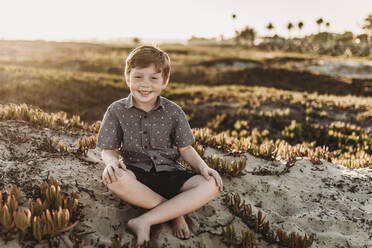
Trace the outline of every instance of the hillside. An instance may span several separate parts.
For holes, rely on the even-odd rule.
[[[239,177],[223,177],[225,191],[214,200],[200,209],[188,215],[187,219],[193,234],[189,240],[181,241],[174,237],[168,223],[152,227],[151,238],[163,247],[180,247],[181,243],[187,247],[195,247],[199,242],[207,247],[227,247],[227,241],[221,236],[222,228],[228,224],[234,226],[240,238],[240,230],[247,230],[247,225],[230,211],[225,200],[227,194],[238,193],[247,204],[251,204],[255,214],[259,209],[275,229],[281,228],[288,233],[295,232],[301,235],[314,235],[313,247],[368,247],[372,245],[371,241],[372,199],[371,194],[372,170],[367,168],[353,170],[324,161],[318,165],[313,165],[308,159],[299,159],[286,172],[286,164],[279,161],[267,161],[245,153],[247,166]],[[0,189],[7,184],[17,184],[22,190],[21,202],[26,205],[28,198],[36,199],[39,195],[38,186],[44,180],[52,176],[60,182],[62,191],[69,193],[75,190],[79,195],[79,205],[81,209],[81,222],[74,230],[57,238],[71,244],[77,240],[85,239],[86,247],[102,247],[102,243],[109,246],[111,237],[115,234],[121,235],[123,244],[134,245],[135,237],[126,230],[126,221],[144,211],[144,210],[125,203],[108,191],[100,179],[104,166],[99,154],[99,149],[90,149],[86,156],[73,153],[48,152],[42,145],[44,140],[54,138],[58,141],[62,140],[65,146],[76,147],[78,137],[89,136],[89,132],[73,128],[50,129],[31,124],[25,121],[9,120],[1,120],[0,125],[0,148],[1,152]],[[238,159],[211,148],[207,148],[205,156],[212,154],[218,154],[229,160]],[[262,235],[255,233],[260,247],[280,247],[262,239]],[[6,247],[18,247],[16,239],[8,243]],[[0,246],[5,245],[0,240]]]
[[[313,237],[312,247],[372,247],[372,190],[372,87],[371,62],[360,58],[343,58],[305,54],[249,50],[241,46],[208,46],[168,44],[160,47],[169,54],[172,64],[170,85],[161,94],[184,108],[197,141],[194,146],[210,167],[217,169],[223,177],[225,189],[213,202],[189,215],[187,219],[193,233],[191,239],[182,242],[173,236],[169,224],[154,226],[151,236],[161,247],[227,247],[241,247],[244,241],[249,248],[249,238],[255,237],[258,247],[291,247],[285,237],[296,240]],[[109,104],[128,95],[129,91],[125,84],[123,74],[124,59],[133,47],[117,44],[94,44],[86,43],[0,40],[0,194],[0,248],[4,245],[3,240],[10,239],[5,247],[17,247],[18,237],[3,206],[14,208],[7,185],[16,184],[23,191],[19,200],[20,206],[29,207],[28,198],[37,203],[37,198],[46,199],[45,183],[57,187],[53,178],[58,180],[63,196],[76,200],[73,191],[79,194],[79,211],[72,213],[69,224],[79,224],[36,247],[80,247],[84,241],[85,247],[109,247],[114,235],[121,235],[123,247],[134,246],[135,237],[126,230],[126,221],[144,211],[121,201],[107,190],[100,179],[104,166],[96,146],[96,137],[103,116]],[[30,227],[23,247],[33,247],[36,242]],[[46,234],[37,236],[46,239],[53,233],[45,220]]]

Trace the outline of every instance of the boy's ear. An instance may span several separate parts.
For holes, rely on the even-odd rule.
[[[163,83],[163,89],[167,86],[169,81],[169,76]]]
[[[125,82],[129,89],[130,87],[130,75],[125,73],[124,76]]]
[[[126,85],[127,85],[129,89],[130,87],[129,79],[125,78]]]

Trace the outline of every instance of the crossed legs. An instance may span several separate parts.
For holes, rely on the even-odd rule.
[[[187,238],[189,234],[188,228],[183,216],[186,214],[198,209],[216,197],[218,193],[218,188],[212,176],[208,181],[200,175],[196,175],[187,180],[180,189],[180,193],[174,197],[168,200],[153,191],[145,185],[136,180],[134,173],[129,169],[120,172],[120,175],[116,182],[106,185],[109,189],[123,200],[131,204],[150,210],[142,215],[128,221],[128,226],[137,234],[137,244],[140,245],[145,241],[149,240],[151,226],[156,224],[163,223],[173,219],[174,234],[180,238]]]

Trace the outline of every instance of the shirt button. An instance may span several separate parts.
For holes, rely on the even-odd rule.
[[[147,134],[147,131],[143,131],[144,134]]]
[[[157,157],[155,156],[152,157],[155,161]]]
[[[144,118],[147,118],[147,115],[144,115]]]
[[[145,149],[149,148],[147,147],[149,146],[144,146]]]

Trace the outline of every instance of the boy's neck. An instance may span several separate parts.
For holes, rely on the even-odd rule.
[[[156,106],[157,106],[158,101],[160,100],[160,96],[158,96],[152,104],[141,105],[141,104],[137,102],[134,96],[132,94],[132,98],[133,104],[134,106],[145,111],[145,112],[149,112],[150,111]]]

